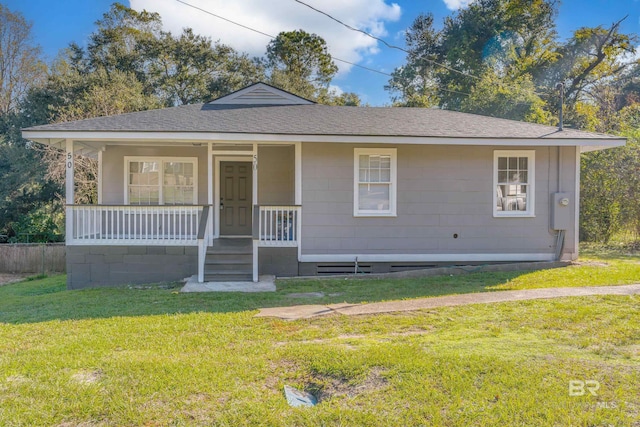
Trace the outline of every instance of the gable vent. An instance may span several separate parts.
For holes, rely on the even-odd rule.
[[[250,101],[253,102],[277,101],[281,101],[286,98],[284,98],[280,95],[267,90],[258,88],[237,97],[236,100]]]
[[[314,104],[314,102],[305,99],[288,92],[263,83],[258,83],[217,99],[209,103],[212,104],[228,104],[259,105],[291,105]]]

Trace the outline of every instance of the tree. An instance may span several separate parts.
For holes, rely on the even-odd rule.
[[[529,75],[525,75],[515,78],[509,76],[501,78],[491,71],[487,71],[471,89],[470,94],[462,99],[460,107],[461,111],[516,120],[525,120],[531,122],[550,124],[555,120],[545,108],[546,104],[536,93],[535,87]]]
[[[464,103],[467,107],[471,104],[465,100],[477,84],[498,79],[505,88],[497,99],[499,103],[508,102],[523,102],[520,90],[509,90],[510,83],[527,80],[525,76],[538,67],[542,67],[554,58],[555,34],[553,19],[555,15],[555,0],[478,0],[451,17],[447,17],[441,30],[435,30],[433,15],[420,15],[406,32],[405,39],[408,51],[406,64],[394,71],[386,89],[392,93],[396,105],[429,107],[434,105],[459,110]],[[531,97],[531,108],[536,109],[541,100]],[[514,99],[509,99],[512,91],[515,95]],[[491,106],[485,103],[485,109]]]
[[[139,81],[144,85],[147,93],[152,92],[152,84],[149,80],[148,70],[149,60],[142,47],[150,40],[157,39],[161,36],[162,21],[159,14],[145,11],[138,12],[119,3],[114,3],[108,12],[104,14],[102,19],[96,22],[97,30],[90,35],[86,53],[76,45],[72,43],[72,48],[75,52],[76,63],[85,65],[86,69],[78,71],[92,72],[103,68],[108,75],[116,71],[134,74]]]
[[[546,78],[539,78],[541,85],[552,86],[561,81],[565,83],[565,97],[570,104],[572,100],[578,100],[595,83],[616,75],[626,68],[630,64],[621,62],[621,54],[635,54],[633,43],[636,39],[629,35],[620,33],[619,28],[624,19],[613,24],[610,28],[606,29],[601,26],[593,28],[584,27],[575,31],[573,37],[566,43],[557,47],[557,59],[544,74]]]
[[[580,214],[580,236],[581,240],[602,242],[606,243],[622,228],[621,203],[621,195],[624,190],[623,184],[616,173],[611,173],[615,168],[619,148],[601,151],[595,151],[582,156],[581,167]]]
[[[434,29],[434,19],[432,14],[420,14],[405,33],[405,40],[407,47],[407,64],[394,70],[391,78],[385,88],[392,93],[392,99],[396,106],[417,107],[432,107],[440,104],[437,73],[438,69],[434,68],[435,61],[440,60],[439,49],[441,33]]]
[[[420,15],[406,32],[407,63],[395,70],[386,88],[392,93],[395,104],[402,106],[432,106],[516,119],[552,124],[558,112],[557,83],[565,83],[565,124],[592,130],[604,131],[614,125],[611,121],[621,105],[617,84],[621,86],[619,78],[631,75],[625,71],[633,65],[624,60],[624,55],[634,53],[635,37],[620,32],[620,20],[609,27],[579,28],[567,42],[558,42],[555,27],[557,0],[477,0],[453,15],[445,18],[442,29],[435,29],[433,15]]]
[[[185,28],[179,36],[161,30],[162,22],[158,13],[138,12],[116,2],[97,24],[97,30],[92,34],[86,51],[75,44],[70,45],[65,60],[70,68],[81,74],[95,73],[104,70],[108,77],[117,72],[133,75],[142,85],[144,94],[156,96],[164,106],[171,106],[206,101],[231,92],[247,85],[263,79],[264,71],[261,63],[235,51],[230,47],[217,42],[212,44],[210,38],[195,34],[191,28]]]
[[[634,36],[620,33],[620,27],[623,19],[606,28],[600,26],[592,28],[581,28],[575,31],[573,37],[563,44],[557,46],[555,59],[547,67],[533,71],[534,82],[543,99],[552,100],[556,95],[555,87],[560,81],[565,85],[565,116],[568,123],[574,126],[596,131],[606,131],[614,125],[611,121],[616,112],[621,106],[616,99],[620,89],[615,87],[626,80],[626,70],[633,66],[633,62],[625,61],[624,57],[635,53],[634,45],[637,41]],[[554,114],[557,112],[556,103],[550,103],[550,109]]]
[[[283,89],[309,99],[315,99],[328,89],[332,79],[338,70],[332,59],[325,42],[321,37],[315,34],[310,34],[302,30],[297,30],[288,32],[282,32],[267,45],[266,62],[269,73],[270,83]]]
[[[41,87],[33,88],[23,103],[22,111],[37,120],[46,123],[53,123],[126,113],[157,108],[163,105],[155,96],[145,94],[143,85],[134,74],[115,70],[109,73],[104,69],[85,74],[76,70],[63,56],[54,65],[46,83]],[[95,160],[87,157],[77,156],[75,160],[75,191],[76,201],[80,203],[97,203],[96,179],[97,175],[97,164]],[[48,146],[37,146],[46,165],[46,178],[58,184],[61,190],[65,177],[63,155],[61,151]],[[73,51],[66,54],[72,55]]]
[[[623,230],[633,232],[636,239],[640,238],[640,104],[635,104],[623,108],[615,115],[619,133],[629,139],[624,147],[587,153],[582,156],[581,221],[581,235],[584,240],[607,242],[617,233]]]
[[[0,116],[12,111],[31,85],[36,84],[43,78],[46,72],[46,67],[39,57],[40,49],[31,43],[31,24],[26,21],[22,15],[12,12],[0,3]]]
[[[315,98],[315,102],[325,105],[340,106],[360,106],[362,102],[360,98],[356,93],[352,92],[339,92],[334,89],[325,89],[318,91],[318,92]]]
[[[24,121],[19,112],[19,106],[31,86],[39,84],[46,75],[46,67],[40,59],[40,48],[31,43],[31,26],[22,15],[14,13],[0,4],[0,233],[15,238],[16,234],[30,231],[24,227],[17,227],[18,223],[28,224],[30,220],[30,213],[42,208],[55,192],[56,185],[45,179],[40,165],[41,157],[39,153],[31,149],[20,136],[20,128]]]
[[[213,44],[209,38],[194,34],[190,28],[185,28],[179,38],[168,32],[162,32],[160,37],[149,39],[142,43],[142,49],[149,65],[148,76],[154,86],[154,92],[164,101],[165,105],[176,105],[207,101],[241,88],[262,79],[264,70],[259,62],[250,60],[246,55],[240,55],[231,47],[218,43]]]

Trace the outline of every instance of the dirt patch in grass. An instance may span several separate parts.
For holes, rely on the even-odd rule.
[[[363,381],[354,381],[349,379],[316,373],[306,382],[304,389],[315,396],[319,403],[332,398],[353,398],[361,394],[371,393],[387,386],[388,382],[384,375],[384,369],[377,367],[373,367]]]
[[[107,422],[101,421],[87,421],[81,422],[73,421],[69,421],[67,422],[63,422],[62,424],[58,424],[57,427],[98,427],[107,426],[108,424]]]
[[[0,273],[0,286],[18,282],[23,280],[30,275],[26,274],[18,274]]]
[[[322,292],[307,292],[303,293],[292,293],[287,294],[285,295],[289,298],[321,298],[325,296],[326,295]]]
[[[353,398],[362,394],[367,394],[387,387],[388,381],[385,375],[386,370],[381,367],[374,367],[370,369],[366,376],[358,378],[350,378],[315,372],[302,373],[303,370],[298,362],[285,359],[271,362],[273,375],[267,377],[263,387],[267,389],[282,391],[282,385],[287,384],[295,388],[312,394],[317,399],[318,403],[334,398]]]
[[[606,262],[598,261],[593,261],[589,260],[581,261],[575,260],[577,261],[572,261],[571,264],[573,266],[583,266],[604,267],[608,267],[610,264]]]
[[[379,341],[388,341],[392,338],[397,337],[401,337],[418,336],[432,333],[435,328],[433,326],[428,328],[416,328],[398,332],[394,332],[378,336],[373,335],[353,334],[341,334],[335,337],[327,338],[322,338],[306,340],[279,341],[272,343],[276,347],[285,346],[295,344],[331,344],[340,345],[346,348],[355,349],[355,346],[340,341],[365,339]]]
[[[183,287],[185,283],[179,282],[166,282],[164,283],[143,284],[135,285],[128,285],[126,288],[136,290],[166,290],[177,289]]]
[[[85,370],[77,372],[70,377],[76,382],[81,384],[88,385],[93,384],[97,382],[102,378],[103,374],[102,370]]]
[[[8,376],[5,380],[6,383],[15,384],[22,384],[26,383],[30,381],[26,376],[20,375],[10,375],[12,376]]]
[[[109,425],[106,421],[85,421],[81,422],[75,421],[68,421],[57,425],[57,427],[101,427]]]

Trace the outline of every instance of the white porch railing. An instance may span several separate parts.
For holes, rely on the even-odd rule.
[[[298,246],[300,237],[301,206],[259,206],[257,238],[259,246]]]
[[[128,205],[124,206],[102,205],[74,205],[70,207],[72,229],[67,231],[67,244],[140,245],[197,245],[197,240],[199,219],[203,206],[136,206]]]

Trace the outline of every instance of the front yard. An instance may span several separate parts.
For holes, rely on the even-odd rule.
[[[64,275],[0,287],[0,395],[0,425],[110,425],[451,425],[513,425],[640,426],[640,296],[587,297],[466,306],[392,315],[349,317],[334,316],[292,322],[253,318],[256,307],[313,303],[374,301],[456,293],[539,287],[640,283],[640,257],[586,258],[580,266],[534,273],[483,273],[461,276],[390,281],[296,281],[272,294],[180,294],[174,285],[76,291],[64,291]],[[314,408],[290,408],[281,389],[286,384],[314,392],[321,400]],[[324,292],[322,297],[292,298],[289,293]]]

